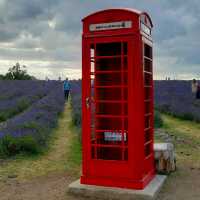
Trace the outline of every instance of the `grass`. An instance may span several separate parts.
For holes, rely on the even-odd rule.
[[[35,155],[29,156],[23,155],[19,155],[12,159],[4,160],[2,164],[0,164],[0,179],[4,180],[11,176],[17,176],[16,180],[24,181],[30,179],[34,177],[43,176],[48,174],[51,172],[55,172],[57,173],[67,171],[78,176],[80,172],[81,152],[81,147],[78,135],[73,132],[76,131],[81,131],[72,126],[71,120],[71,107],[69,106],[65,106],[65,110],[59,120],[58,126],[53,134],[52,132],[52,137],[49,143],[49,148],[46,152],[41,155]]]
[[[67,159],[68,164],[66,165],[69,170],[76,168],[79,168],[81,164],[82,156],[81,143],[80,139],[81,129],[74,126],[73,123],[71,123],[69,129],[71,132],[77,134],[72,137],[71,138],[69,146],[69,151]]]
[[[15,138],[9,135],[6,135],[0,139],[0,156],[1,160],[3,157],[4,159],[15,155],[18,154],[22,153],[27,154],[36,154],[40,152],[40,148],[38,144],[34,138],[32,136],[28,135],[21,137]]]
[[[159,199],[196,199],[195,197],[199,196],[199,181],[195,180],[198,176],[200,168],[200,124],[195,122],[174,117],[166,114],[162,114],[163,124],[161,131],[166,133],[170,136],[175,147],[176,156],[177,164],[177,170],[173,173],[168,176],[167,180],[159,195]],[[163,138],[155,135],[156,142],[164,142]]]
[[[163,121],[161,115],[161,113],[157,110],[155,110],[154,113],[154,127],[157,128],[161,128],[163,125]]]
[[[162,118],[164,122],[163,129],[163,130],[169,134],[172,139],[175,146],[177,157],[178,162],[188,164],[195,167],[199,167],[200,165],[200,124],[192,121],[180,119],[169,115],[163,114],[162,113]]]

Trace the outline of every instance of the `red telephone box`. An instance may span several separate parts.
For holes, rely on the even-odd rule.
[[[91,14],[83,19],[82,52],[82,127],[83,157],[81,183],[86,184],[109,186],[138,189],[142,189],[151,181],[155,174],[154,163],[153,140],[154,125],[153,124],[153,85],[152,56],[152,39],[151,35],[153,26],[150,18],[147,13],[129,9],[107,9]]]

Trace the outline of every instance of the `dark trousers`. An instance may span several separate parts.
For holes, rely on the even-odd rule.
[[[199,89],[196,93],[196,99],[200,99],[200,91]]]
[[[64,90],[64,96],[66,100],[68,100],[69,94],[69,90]]]

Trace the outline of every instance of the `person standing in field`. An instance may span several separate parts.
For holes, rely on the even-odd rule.
[[[192,93],[195,98],[197,98],[197,95],[198,83],[195,78],[194,80],[193,78],[192,83],[191,88],[192,86],[191,90],[192,88]]]
[[[68,101],[69,94],[70,90],[70,84],[68,79],[67,77],[65,81],[64,79],[63,87],[64,91],[64,96],[67,101]]]

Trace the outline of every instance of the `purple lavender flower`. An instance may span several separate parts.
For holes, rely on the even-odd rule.
[[[4,124],[4,126],[0,126],[0,138],[7,134],[15,137],[19,137],[27,135],[31,135],[40,143],[44,142],[48,138],[50,134],[52,129],[56,126],[59,114],[63,111],[64,105],[64,99],[63,92],[62,83],[55,81],[50,81],[46,82],[42,81],[17,81],[21,86],[25,85],[25,87],[30,89],[25,89],[27,93],[22,92],[27,98],[27,96],[31,99],[36,95],[40,96],[40,98],[34,100],[29,108],[23,112],[8,120]],[[1,84],[0,90],[1,89],[4,87]],[[26,85],[30,84],[29,87]],[[28,90],[32,90],[32,92]],[[10,94],[11,96],[11,91]]]

